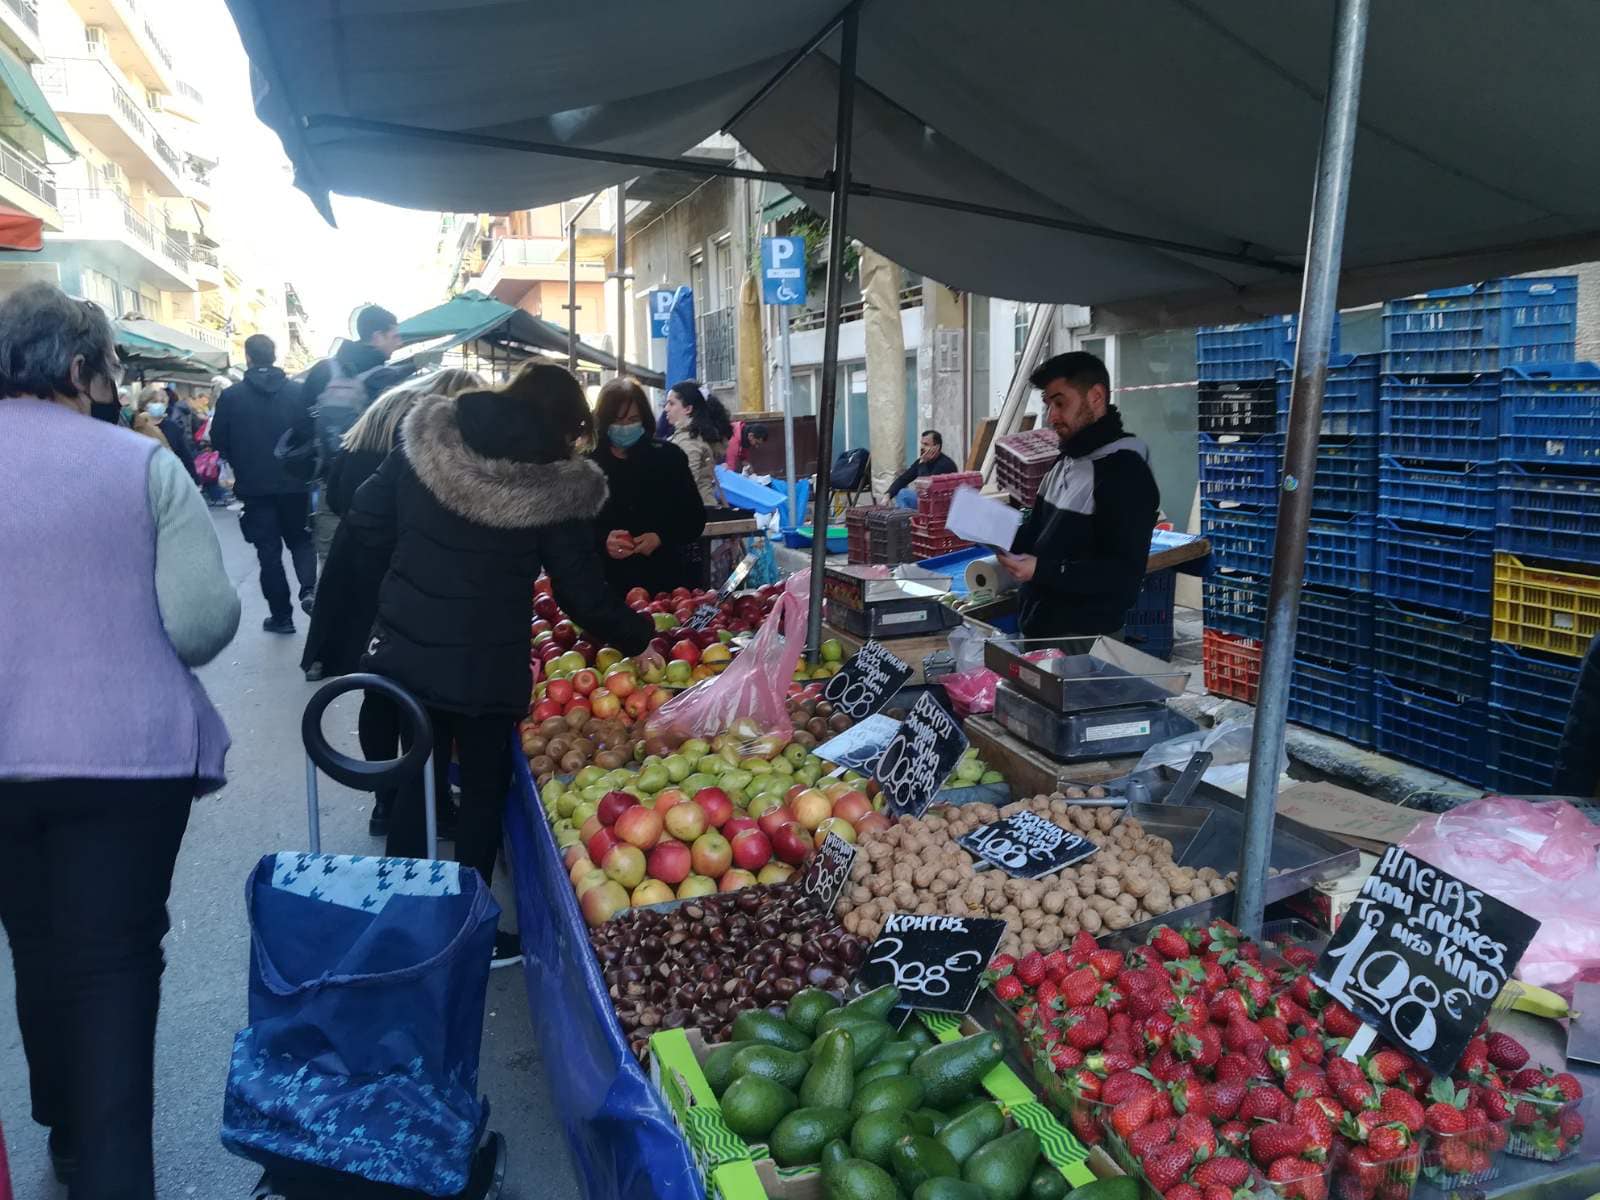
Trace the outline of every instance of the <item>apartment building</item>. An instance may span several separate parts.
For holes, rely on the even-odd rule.
[[[37,219],[45,232],[60,231],[62,223],[55,180],[49,162],[52,155],[64,159],[75,153],[71,139],[33,79],[33,69],[44,57],[40,15],[34,0],[0,0],[0,215]],[[0,293],[37,278],[54,279],[54,272],[23,259],[13,264],[0,263]]]

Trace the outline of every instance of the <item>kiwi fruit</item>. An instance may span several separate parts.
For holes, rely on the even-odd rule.
[[[543,775],[547,776],[555,771],[555,763],[553,759],[546,754],[530,758],[529,769],[537,776]]]

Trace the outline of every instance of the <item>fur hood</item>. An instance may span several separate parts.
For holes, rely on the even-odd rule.
[[[459,426],[455,399],[431,394],[420,399],[402,423],[402,450],[423,486],[446,509],[470,522],[494,528],[521,529],[554,525],[565,521],[594,519],[607,498],[607,485],[602,471],[587,457],[544,465],[485,457],[466,445]]]

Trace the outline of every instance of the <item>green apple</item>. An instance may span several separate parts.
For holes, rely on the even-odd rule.
[[[564,849],[568,846],[580,842],[581,838],[578,830],[569,828],[558,832],[556,836],[556,841],[559,848]]]
[[[567,783],[558,778],[553,778],[540,789],[541,797],[548,800],[557,798],[569,787]]]
[[[748,787],[754,778],[753,774],[748,771],[737,768],[723,770],[720,774],[719,783],[725,790],[742,790]]]
[[[557,811],[562,818],[570,818],[581,800],[580,794],[572,791],[563,792],[557,800]]]
[[[609,669],[622,661],[624,656],[621,652],[613,647],[603,647],[597,652],[595,664],[597,670],[602,673],[602,677]]]
[[[669,630],[677,626],[678,622],[676,617],[669,613],[653,613],[652,617],[655,628],[658,632]]]
[[[583,655],[577,651],[569,650],[554,660],[554,665],[558,665],[569,673],[578,672],[589,665]]]
[[[716,775],[703,772],[695,772],[681,782],[680,786],[686,795],[692,798],[699,790],[708,787],[720,786],[720,781]]]
[[[790,743],[783,751],[783,757],[793,766],[798,768],[804,764],[810,756],[808,750],[803,746],[797,743]]]
[[[663,789],[672,781],[668,771],[664,765],[653,764],[642,769],[638,774],[637,783],[638,787],[644,791],[653,794]]]
[[[692,666],[686,661],[676,658],[667,665],[665,677],[668,683],[679,685],[689,684],[692,674]]]
[[[693,760],[710,753],[710,745],[701,738],[691,738],[684,741],[678,748],[678,753]]]
[[[748,815],[752,818],[759,818],[772,810],[781,806],[783,802],[780,796],[774,793],[769,793],[754,797],[748,804]]]
[[[580,828],[589,818],[595,814],[597,807],[596,803],[585,801],[575,805],[568,819],[572,822],[574,826]]]
[[[981,777],[979,782],[984,785],[990,785],[999,784],[1004,782],[1004,778],[999,772],[991,770],[986,770]]]
[[[794,765],[785,757],[781,755],[770,760],[769,764],[772,772],[781,775],[793,776],[795,769]]]
[[[686,779],[693,771],[693,765],[689,759],[680,754],[674,754],[669,756],[664,760],[663,765],[673,783],[679,783]]]
[[[829,638],[822,642],[820,648],[820,656],[823,661],[837,663],[842,662],[844,658],[844,647],[838,638]]]

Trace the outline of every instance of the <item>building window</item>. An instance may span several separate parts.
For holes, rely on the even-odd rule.
[[[1013,371],[1020,363],[1027,339],[1035,306],[1031,304],[1019,302],[1014,306],[1013,323]]]
[[[735,307],[737,282],[735,278],[733,251],[730,237],[725,236],[715,243],[715,261],[717,278],[714,282],[718,290],[718,309],[727,310]]]
[[[990,342],[991,309],[992,301],[988,298],[974,295],[968,297],[969,331],[969,391],[973,421],[978,422],[993,414],[993,398],[991,394]]]

